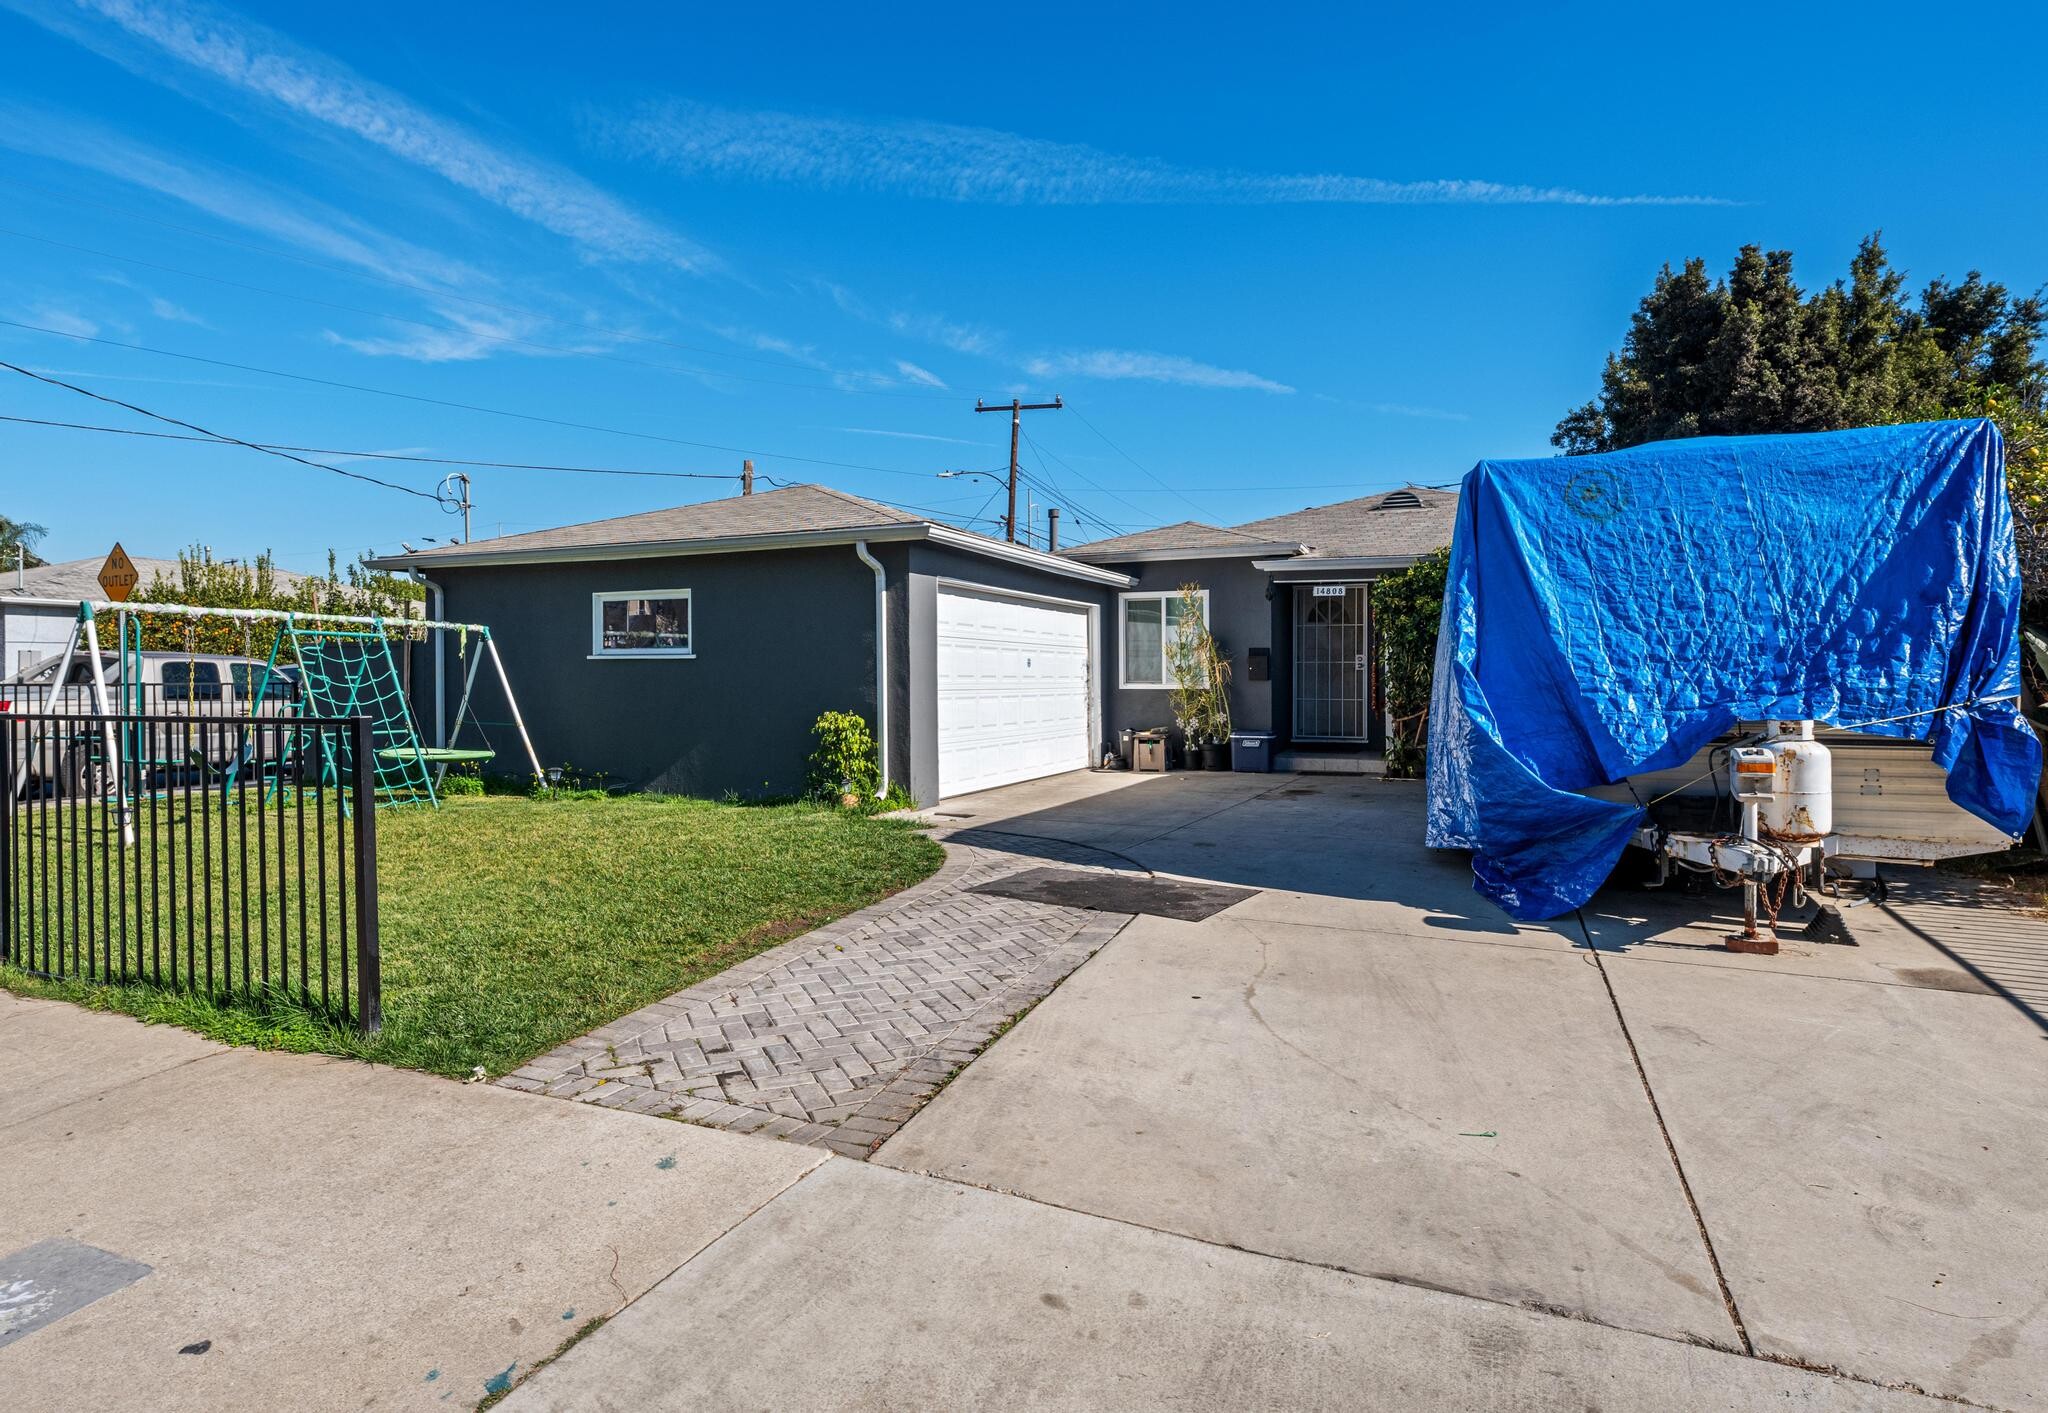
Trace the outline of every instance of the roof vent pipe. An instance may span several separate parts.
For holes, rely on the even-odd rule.
[[[880,770],[876,798],[885,798],[889,790],[888,677],[886,643],[886,575],[883,565],[870,554],[865,539],[853,544],[858,558],[871,569],[874,579],[876,690],[876,732]]]

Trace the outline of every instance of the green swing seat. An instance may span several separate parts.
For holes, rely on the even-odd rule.
[[[380,758],[394,760],[416,760],[429,764],[481,763],[493,760],[497,753],[494,749],[472,748],[435,747],[425,745],[415,748],[400,746],[380,749],[377,753]]]

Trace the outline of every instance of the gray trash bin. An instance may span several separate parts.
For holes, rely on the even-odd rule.
[[[1233,732],[1230,739],[1234,770],[1264,773],[1272,771],[1273,749],[1276,737],[1272,732]]]

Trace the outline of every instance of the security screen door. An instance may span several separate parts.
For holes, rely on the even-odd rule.
[[[1368,653],[1365,585],[1345,585],[1299,585],[1294,587],[1293,737],[1299,741],[1361,742],[1367,739],[1367,675]]]

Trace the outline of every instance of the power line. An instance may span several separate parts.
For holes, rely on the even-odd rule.
[[[364,458],[436,465],[652,478],[706,480],[740,480],[740,474],[645,470],[567,465],[522,463],[477,459],[429,456],[364,450],[324,448],[272,443],[247,443],[263,450]],[[218,444],[219,438],[0,414],[0,422],[191,443]]]
[[[559,355],[596,358],[611,362],[666,372],[733,380],[802,390],[932,400],[950,400],[950,394],[893,392],[882,389],[854,388],[760,377],[719,369],[697,368],[628,357],[595,349],[583,349],[504,334],[487,333],[450,324],[390,313],[275,289],[64,242],[0,226],[0,233],[61,249],[263,295],[478,340],[524,347]],[[882,375],[854,373],[832,375],[902,382]],[[578,324],[574,326],[614,337],[627,337],[622,333]]]
[[[1028,477],[1065,505],[1071,515],[1075,529],[1091,523],[1123,534],[1124,527],[1114,525],[1106,519],[1095,514],[1093,507],[1088,505],[1084,516],[1081,500],[1061,484],[1054,482],[1044,464],[1045,450],[1026,433],[1025,441],[1039,465],[1038,473]]]
[[[1093,489],[1122,505],[1148,522],[1157,519],[1150,512],[1125,500],[1121,496],[1096,482],[1053,452],[1045,451],[1068,472]],[[1096,516],[1097,523],[1114,529],[1106,519]],[[1034,440],[1032,444],[1034,451],[1043,451]]]
[[[195,424],[154,412],[142,407],[0,360],[0,367],[36,381],[62,388],[92,399],[171,425],[182,427],[218,442],[232,444],[341,476],[401,492],[440,504],[438,496],[415,488],[307,459],[299,455],[214,432]]]
[[[902,502],[876,496],[866,498],[894,508],[937,517],[943,520],[952,520],[973,523],[1002,524],[1000,517],[974,516],[961,516],[939,508]],[[761,478],[779,489],[789,488],[797,484],[764,473]],[[989,500],[1001,492],[991,492]],[[986,508],[988,502],[984,500],[982,508]]]
[[[930,473],[772,452],[755,448],[706,443],[653,433],[568,420],[445,399],[217,359],[0,318],[1,326],[238,371],[259,374],[325,387],[578,430],[764,458],[926,479]]]
[[[501,312],[519,314],[555,324],[630,341],[642,342],[739,361],[800,370],[807,366],[797,361],[734,352],[610,327],[453,291],[422,281],[358,269],[148,215],[122,205],[93,199],[2,173],[0,182],[33,190],[77,204],[94,207],[147,223],[213,242],[293,262],[355,280],[379,284]],[[845,374],[880,382],[907,383],[911,380],[870,373]],[[893,395],[941,398],[948,394],[895,394]],[[25,237],[55,245],[63,244],[43,237]],[[111,255],[107,258],[130,260],[134,257]],[[160,266],[174,273],[191,273]]]
[[[1110,448],[1158,485],[1178,496],[1199,514],[1208,513],[1184,494],[1159,477],[1111,440],[1076,408],[1075,416]]]

